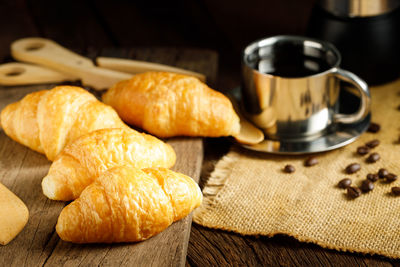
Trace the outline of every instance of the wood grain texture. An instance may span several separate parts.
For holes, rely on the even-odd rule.
[[[183,266],[186,260],[187,246],[189,238],[191,225],[191,215],[175,223],[161,233],[143,242],[126,244],[101,244],[79,245],[61,241],[55,231],[55,226],[59,214],[66,203],[48,200],[41,192],[41,180],[47,173],[50,163],[45,157],[13,141],[1,131],[0,136],[0,181],[22,199],[26,204],[30,212],[30,216],[27,226],[9,245],[0,248],[0,266],[57,266],[61,265],[74,266],[174,266]],[[134,54],[142,55],[141,60],[150,60],[155,54],[157,61],[179,67],[196,66],[197,61],[200,67],[194,70],[206,73],[216,69],[217,56],[215,52],[198,50],[194,53],[180,49],[154,49],[136,49],[134,53],[129,53],[132,58]],[[177,155],[177,161],[173,169],[190,176],[199,182],[203,155],[203,142],[201,138],[171,138],[166,141],[173,146]],[[36,90],[51,88],[55,85],[35,85],[37,86],[4,87],[0,88],[0,110],[9,103],[19,100],[25,95]],[[112,51],[104,51],[103,55],[117,56]],[[210,79],[215,79],[215,74],[210,73]],[[198,55],[203,53],[203,58]],[[208,66],[206,70],[203,66]]]
[[[325,249],[313,244],[300,243],[293,238],[281,235],[272,238],[251,236],[244,236],[219,230],[212,230],[196,225],[192,229],[187,262],[189,266],[322,266],[392,266],[392,263],[383,257],[341,252]],[[394,261],[394,266],[398,266]]]

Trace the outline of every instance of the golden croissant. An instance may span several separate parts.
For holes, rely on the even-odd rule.
[[[103,96],[103,101],[107,104],[111,105],[118,113],[123,120],[129,124],[137,126],[159,137],[184,136],[204,136],[213,137],[234,135],[238,134],[240,129],[239,118],[235,112],[229,99],[217,91],[213,90],[196,78],[184,75],[164,72],[148,72],[135,75],[132,79],[119,82],[109,89]]]
[[[133,242],[145,240],[161,232],[174,222],[187,216],[192,210],[200,205],[202,200],[202,194],[197,184],[188,176],[163,168],[150,168],[141,170],[130,166],[116,166],[103,173],[89,186],[82,192],[81,196],[63,209],[58,219],[56,230],[62,240],[77,243],[92,243]]]
[[[49,160],[53,160],[63,147],[80,136],[93,130],[105,128],[129,128],[121,120],[115,110],[99,101],[91,94],[82,88],[71,86],[58,86],[51,90],[45,90],[32,93],[27,95],[20,101],[10,104],[1,111],[1,124],[6,134],[16,141],[38,152],[46,155]]]
[[[115,166],[128,164],[140,169],[150,167],[162,167],[171,168],[175,163],[176,155],[172,147],[157,138],[150,135],[137,132],[131,129],[101,129],[84,135],[65,147],[52,164],[47,175],[42,182],[42,189],[44,194],[50,199],[66,201],[76,199],[86,187],[94,181],[96,177],[106,170]]]

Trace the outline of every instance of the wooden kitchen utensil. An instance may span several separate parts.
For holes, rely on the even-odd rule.
[[[65,48],[50,40],[42,38],[25,38],[13,42],[11,46],[11,52],[13,57],[18,60],[25,62],[33,63],[48,67],[55,70],[77,77],[81,80],[84,85],[90,86],[97,90],[107,89],[119,81],[129,79],[132,75],[115,71],[97,67],[93,63],[90,59],[79,55]]]
[[[203,82],[206,82],[206,78],[203,74],[182,69],[166,65],[161,64],[142,61],[126,59],[117,58],[101,57],[97,57],[96,60],[97,65],[101,67],[117,71],[126,72],[126,73],[135,74],[150,71],[156,71],[171,72],[176,73],[193,76],[197,78]]]
[[[67,81],[72,81],[79,80],[79,77],[60,72],[49,68],[31,64],[18,62],[12,62],[10,63],[0,64],[0,85],[10,86],[34,84],[57,83]],[[204,75],[199,73],[188,71],[183,69],[161,64],[125,59],[102,57],[96,59],[99,65],[104,68],[134,74],[149,71],[166,71],[178,73],[195,76],[204,82],[206,79]]]
[[[107,89],[117,82],[121,80],[129,79],[134,74],[149,71],[163,71],[179,73],[194,76],[204,82],[206,80],[203,74],[161,64],[133,60],[101,57],[97,59],[97,63],[100,67],[95,66],[91,59],[79,55],[63,47],[51,40],[40,38],[23,38],[12,43],[11,48],[12,56],[16,59],[25,62],[33,63],[45,66],[62,74],[50,73],[44,70],[38,77],[33,77],[35,73],[39,74],[38,69],[30,71],[28,76],[18,74],[24,72],[19,69],[16,71],[9,71],[9,66],[5,67],[4,74],[0,80],[0,84],[7,85],[30,84],[42,82],[55,82],[80,79],[84,85],[88,85],[98,90]],[[68,78],[64,79],[65,78],[61,75],[65,73]],[[23,68],[31,70],[33,68],[25,67]],[[10,74],[15,74],[15,77],[11,77]],[[29,82],[23,82],[24,80]]]
[[[5,85],[10,86],[32,84],[55,83],[61,82],[68,81],[78,80],[79,78],[72,75],[65,74],[48,68],[30,64],[17,62],[13,62],[0,65],[0,85]]]

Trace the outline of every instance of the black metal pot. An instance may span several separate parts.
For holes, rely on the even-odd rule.
[[[314,7],[309,22],[306,35],[312,37],[331,42],[336,46],[342,55],[342,67],[351,71],[358,75],[365,80],[371,85],[381,84],[394,80],[400,76],[400,0],[319,0]]]

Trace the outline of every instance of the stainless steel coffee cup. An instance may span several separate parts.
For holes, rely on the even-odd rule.
[[[314,39],[297,36],[286,36],[282,35],[262,39],[252,43],[244,49],[242,57],[242,106],[247,117],[267,134],[270,139],[283,140],[312,137],[321,135],[339,123],[355,123],[363,119],[369,113],[370,103],[370,96],[367,84],[353,73],[339,68],[341,57],[337,49],[330,43]],[[339,105],[340,81],[348,82],[355,87],[357,94],[360,98],[360,104],[358,110],[352,114],[344,114],[338,113]]]

